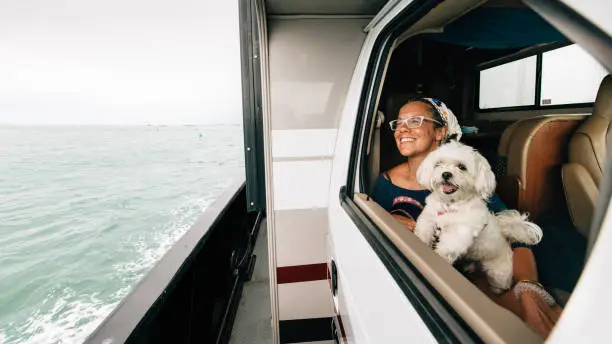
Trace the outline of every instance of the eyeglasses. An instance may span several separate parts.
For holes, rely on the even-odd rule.
[[[389,124],[392,131],[396,131],[400,129],[404,125],[409,129],[421,127],[424,120],[426,120],[443,125],[443,124],[436,120],[425,116],[412,116],[405,119],[401,119],[390,121]]]

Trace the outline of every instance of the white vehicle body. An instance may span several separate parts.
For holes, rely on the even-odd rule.
[[[495,342],[539,342],[543,341],[517,317],[490,301],[482,301],[476,288],[423,248],[397,245],[402,241],[411,242],[410,233],[403,233],[399,224],[392,225],[385,231],[363,228],[362,224],[386,220],[360,188],[359,152],[365,146],[359,141],[370,136],[361,120],[367,102],[378,101],[380,93],[372,95],[371,64],[380,56],[381,42],[392,22],[410,15],[405,9],[428,5],[426,1],[388,1],[372,19],[364,3],[346,0],[331,4],[325,1],[297,2],[293,5],[273,0],[252,2],[260,38],[259,62],[264,163],[273,330],[275,342],[284,342],[282,331],[300,322],[304,325],[331,318],[341,342],[355,343],[462,342],[476,341]],[[548,342],[554,343],[601,342],[610,336],[608,311],[612,306],[605,289],[612,281],[609,263],[612,259],[612,211],[599,209],[606,213],[595,245],[579,282]],[[564,0],[565,4],[612,37],[612,2]],[[429,10],[414,14],[410,27],[392,46],[419,33],[443,30],[435,21],[418,22]],[[557,13],[542,16],[568,37],[592,53],[585,38],[559,24]],[[456,5],[457,16],[485,1],[446,0],[437,6],[451,13]],[[609,67],[612,61],[601,61],[602,55],[594,56]],[[346,190],[347,180],[353,181],[352,190]],[[527,1],[536,7],[540,1]],[[540,3],[560,3],[554,0]],[[422,257],[433,260],[424,263]],[[347,204],[346,196],[354,201]],[[356,218],[364,219],[360,225]]]

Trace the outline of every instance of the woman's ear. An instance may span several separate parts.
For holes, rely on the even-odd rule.
[[[447,131],[447,127],[445,126],[443,127],[439,127],[434,129],[434,132],[436,141],[443,141],[446,136]]]

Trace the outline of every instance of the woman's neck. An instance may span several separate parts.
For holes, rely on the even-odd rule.
[[[389,172],[394,184],[405,189],[416,190],[424,190],[423,186],[418,183],[417,178],[417,171],[421,164],[430,152],[438,148],[438,144],[435,144],[426,152],[408,157],[406,161],[390,170]]]
[[[430,152],[436,150],[439,145],[433,145],[430,150],[421,154],[410,156],[407,160],[403,165],[404,166],[401,170],[402,174],[402,178],[405,182],[404,186],[409,189],[425,189],[418,182],[417,177],[417,173],[418,169],[424,160]]]
[[[417,171],[423,161],[427,156],[431,152],[435,150],[439,147],[439,144],[433,144],[428,151],[417,155],[414,155],[408,158],[405,164],[406,166],[406,173],[407,173],[405,177],[410,180],[417,181],[416,174],[417,176]]]
[[[406,179],[412,181],[416,181],[417,179],[416,175],[419,167],[423,161],[425,159],[426,155],[421,155],[417,156],[413,156],[409,158],[408,159],[405,163],[406,168],[405,171],[406,175],[405,176]]]

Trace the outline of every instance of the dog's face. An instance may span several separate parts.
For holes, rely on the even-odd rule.
[[[486,159],[471,147],[453,141],[443,145],[435,151],[429,154],[421,164],[417,173],[417,178],[420,184],[432,191],[441,201],[451,203],[470,199],[474,197],[479,197],[487,200],[493,193],[495,189],[495,177]]]

